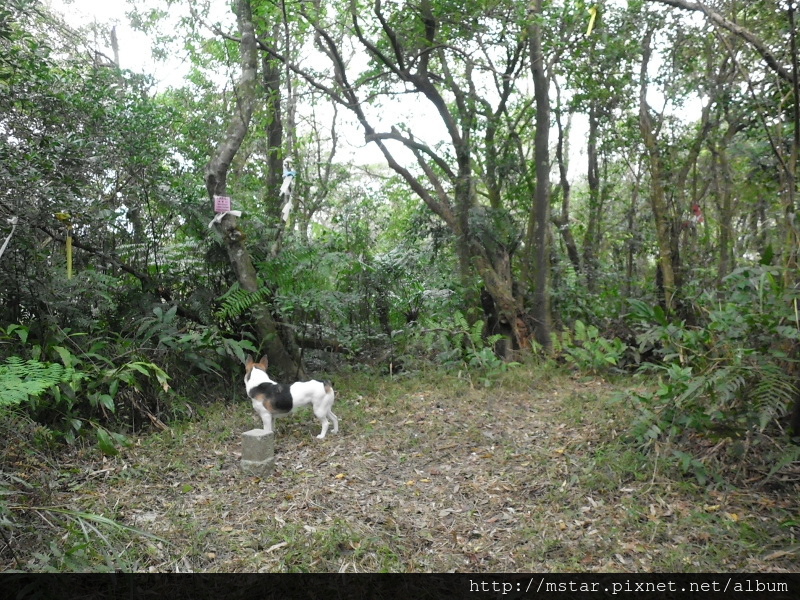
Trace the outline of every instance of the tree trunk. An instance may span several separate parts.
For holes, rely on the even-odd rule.
[[[581,266],[580,257],[575,239],[572,233],[569,221],[570,217],[569,212],[571,193],[571,187],[568,177],[568,167],[565,148],[567,144],[566,139],[571,128],[569,122],[566,128],[562,125],[561,116],[562,109],[559,89],[556,84],[558,108],[555,114],[558,136],[556,148],[556,157],[559,169],[559,176],[560,180],[559,187],[561,195],[561,210],[560,215],[553,215],[551,219],[561,236],[569,259],[576,274],[581,273]]]
[[[485,286],[485,291],[480,296],[485,315],[488,335],[503,335],[505,339],[495,346],[496,353],[503,358],[511,359],[515,358],[511,352],[518,351],[529,346],[530,332],[521,297],[515,294],[515,288],[511,266],[512,255],[504,251],[495,254],[491,259],[481,255],[476,255],[474,262]]]
[[[241,74],[236,90],[237,103],[224,137],[208,164],[205,172],[206,186],[212,205],[214,195],[227,195],[227,176],[230,166],[246,135],[255,105],[257,81],[257,49],[249,0],[237,0],[236,13],[240,32]],[[305,377],[302,366],[286,349],[279,334],[277,326],[267,306],[262,303],[252,309],[256,331],[269,357],[270,363],[279,377]],[[241,288],[250,292],[257,292],[261,287],[249,253],[244,243],[244,236],[237,226],[237,218],[229,213],[216,223],[216,228],[226,249],[232,269]]]
[[[792,113],[793,138],[788,163],[786,167],[787,183],[787,193],[784,202],[784,209],[786,230],[786,255],[784,265],[784,285],[788,288],[795,286],[800,278],[800,253],[797,249],[800,245],[800,231],[797,224],[797,209],[796,202],[798,178],[797,173],[800,148],[800,81],[798,49],[794,2],[789,0],[787,10],[789,23],[792,75],[792,92],[793,98]],[[800,420],[800,406],[796,412]]]
[[[729,121],[728,127],[721,140],[716,144],[710,144],[711,151],[717,165],[715,172],[714,180],[718,211],[718,235],[719,257],[717,276],[717,282],[720,287],[723,280],[735,267],[735,260],[733,252],[733,191],[730,184],[732,177],[731,169],[728,157],[728,147],[738,129],[737,125]]]
[[[205,170],[206,187],[208,192],[212,209],[214,195],[224,195],[227,190],[227,176],[232,162],[241,145],[248,130],[255,103],[257,67],[257,49],[250,4],[249,0],[237,0],[236,7],[237,19],[240,31],[241,73],[236,89],[236,107],[229,123],[224,137],[215,151]]]
[[[281,219],[281,207],[280,189],[283,179],[283,162],[284,158],[283,145],[283,118],[281,106],[281,66],[279,62],[265,55],[262,59],[262,79],[267,101],[267,118],[266,129],[267,179],[264,193],[265,207],[271,221],[278,223]]]
[[[280,330],[266,303],[262,302],[255,305],[251,310],[254,320],[254,326],[269,358],[270,367],[277,377],[285,379],[305,378],[306,376],[298,357],[291,355],[282,339]],[[232,267],[241,288],[249,292],[255,293],[262,287],[248,251],[244,244],[244,234],[238,229],[236,216],[228,214],[222,219],[216,229],[220,233]]]
[[[648,103],[646,99],[647,85],[647,69],[651,52],[652,31],[648,31],[642,43],[643,56],[640,77],[640,117],[639,122],[644,144],[648,152],[651,184],[651,206],[655,222],[658,247],[657,277],[663,296],[663,306],[666,313],[671,313],[675,305],[677,289],[673,263],[671,224],[664,185],[664,171]]]
[[[636,210],[639,198],[640,182],[640,176],[637,174],[635,182],[631,185],[630,204],[627,213],[627,230],[630,236],[626,243],[627,251],[626,266],[625,292],[624,297],[629,298],[633,297],[633,283],[635,267],[635,257],[640,245],[638,241],[638,235],[634,230],[635,224]]]
[[[588,220],[583,243],[583,261],[588,291],[592,293],[596,291],[597,272],[598,268],[597,251],[601,215],[600,174],[598,155],[598,148],[599,110],[595,99],[591,105],[589,111],[589,128],[587,146],[587,181],[589,190],[588,207]]]
[[[529,225],[529,249],[532,253],[533,290],[532,317],[534,321],[534,338],[547,353],[552,349],[550,307],[548,283],[549,275],[549,253],[548,234],[550,203],[550,179],[549,134],[550,122],[549,82],[546,73],[542,46],[542,31],[538,20],[542,14],[542,0],[532,0],[531,7],[532,18],[528,30],[530,45],[531,67],[536,107],[536,128],[534,142],[534,159],[536,167],[536,187]]]

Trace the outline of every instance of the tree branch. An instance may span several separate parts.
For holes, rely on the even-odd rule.
[[[393,125],[390,132],[379,133],[375,132],[364,137],[367,142],[381,140],[395,140],[400,142],[408,148],[412,150],[417,150],[429,156],[445,173],[450,179],[455,179],[456,175],[452,171],[446,162],[428,146],[409,137],[403,136]]]
[[[380,2],[376,1],[374,9],[375,13],[378,17],[385,31],[392,42],[397,61],[397,66],[371,42],[365,36],[358,22],[358,10],[353,0],[350,7],[351,17],[354,30],[358,39],[368,50],[373,55],[393,73],[402,80],[407,80],[408,74],[402,65],[402,56],[399,52],[399,48],[394,31],[390,28],[383,18],[380,12]]]
[[[402,48],[395,31],[390,27],[383,14],[381,8],[381,0],[375,0],[374,7],[374,12],[380,23],[389,40],[395,55],[397,62],[397,67],[401,72],[406,71],[405,61],[403,55]]]
[[[690,11],[701,12],[713,23],[741,38],[751,45],[773,71],[781,78],[790,83],[794,83],[794,76],[778,60],[763,41],[750,31],[739,25],[727,19],[715,10],[702,2],[691,2],[687,0],[649,0],[649,1],[667,5]]]
[[[225,194],[228,169],[248,130],[255,103],[255,93],[257,66],[257,47],[249,2],[241,0],[236,14],[241,33],[241,75],[236,87],[236,108],[223,140],[215,151],[206,168],[205,174],[207,191],[210,199],[216,194]]]

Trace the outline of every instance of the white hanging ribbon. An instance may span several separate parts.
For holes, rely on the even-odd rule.
[[[288,221],[289,215],[290,212],[292,207],[292,203],[291,200],[287,200],[282,209],[282,219],[284,222]]]
[[[291,168],[291,161],[287,159],[284,164],[283,179],[279,194],[279,197],[284,199],[284,204],[282,208],[282,218],[284,222],[288,221],[290,210],[291,212],[292,204],[291,197],[293,189],[293,182],[297,172]]]
[[[14,216],[8,219],[8,221],[12,226],[11,232],[9,234],[6,238],[0,250],[0,256],[1,258],[10,240],[14,233],[18,221],[18,217]]]
[[[215,224],[219,224],[225,216],[229,214],[234,216],[238,218],[242,216],[242,211],[237,210],[228,211],[215,214],[216,215],[208,225],[209,228],[212,228]]]
[[[292,186],[293,180],[296,175],[296,171],[289,169],[285,169],[283,175],[283,180],[282,185],[280,189],[280,196],[286,196],[290,195]]]

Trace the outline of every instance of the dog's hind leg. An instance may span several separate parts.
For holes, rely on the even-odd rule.
[[[323,410],[325,414],[326,424],[329,418],[333,423],[333,433],[338,433],[338,418],[332,411],[332,406],[335,399],[335,395],[331,381],[324,382],[325,396],[323,406],[324,406]],[[327,431],[327,426],[325,428]]]
[[[331,382],[323,382],[324,388],[324,396],[318,397],[314,402],[314,414],[320,422],[322,426],[322,431],[316,438],[323,439],[327,433],[330,425],[329,416],[333,423],[334,427],[333,429],[334,433],[338,432],[338,418],[332,413],[331,408],[335,397]]]
[[[324,417],[319,419],[321,423],[322,427],[321,433],[315,437],[319,439],[324,439],[328,430],[330,424],[327,418],[325,417]]]
[[[333,428],[332,432],[334,433],[338,433],[338,419],[336,415],[330,410],[328,412],[328,418],[329,416],[333,423]]]
[[[319,406],[314,409],[315,415],[322,425],[322,432],[316,437],[319,439],[323,439],[327,433],[330,425],[329,416],[333,421],[334,426],[333,431],[335,434],[338,430],[338,418],[331,412],[329,407],[325,406]]]

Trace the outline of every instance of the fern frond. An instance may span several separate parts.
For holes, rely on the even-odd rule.
[[[234,319],[240,316],[254,306],[266,300],[272,292],[270,288],[265,286],[254,292],[243,290],[237,283],[232,286],[230,290],[220,297],[222,304],[221,308],[216,312],[215,316],[220,319]]]
[[[31,359],[23,361],[20,357],[13,356],[6,359],[6,363],[0,366],[0,406],[17,406],[27,401],[32,397],[36,398],[60,383],[66,383],[72,380],[75,374],[74,369],[57,363],[45,363]]]
[[[789,445],[778,457],[770,471],[765,478],[762,484],[769,480],[774,475],[785,467],[794,462],[800,461],[800,446],[796,445]]]
[[[777,364],[767,363],[759,366],[757,370],[757,379],[747,395],[751,405],[751,412],[757,419],[759,427],[764,430],[771,420],[786,413],[788,406],[797,398],[798,390],[793,379],[782,369]]]

